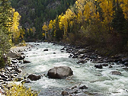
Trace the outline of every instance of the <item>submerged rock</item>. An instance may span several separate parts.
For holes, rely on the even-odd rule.
[[[85,85],[82,85],[78,88],[81,89],[87,89],[89,88]]]
[[[103,64],[101,65],[103,66],[107,66],[109,65],[105,63]]]
[[[23,59],[23,63],[32,63],[30,61],[24,60]]]
[[[44,51],[48,51],[48,49],[44,49]]]
[[[104,67],[101,65],[95,65],[96,68],[102,69]]]
[[[31,74],[27,77],[31,80],[34,81],[41,79],[41,76],[40,75]]]
[[[111,74],[114,75],[121,75],[121,72],[117,71],[112,71]]]
[[[84,59],[80,59],[77,63],[78,64],[83,63],[81,64],[86,63],[88,62]]]
[[[73,72],[71,68],[67,66],[58,66],[60,67],[55,67],[49,70],[47,75],[48,75],[49,78],[60,79],[66,78],[67,77],[73,75]]]

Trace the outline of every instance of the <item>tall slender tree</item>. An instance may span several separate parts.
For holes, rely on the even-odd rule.
[[[5,61],[3,55],[9,50],[10,46],[9,40],[11,35],[8,34],[10,34],[9,29],[9,27],[11,27],[12,16],[11,11],[10,1],[8,0],[0,0],[0,67],[2,67],[4,65]]]

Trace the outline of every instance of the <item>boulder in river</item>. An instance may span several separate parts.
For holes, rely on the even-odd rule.
[[[66,78],[67,77],[73,75],[73,72],[71,68],[67,66],[58,66],[60,67],[55,67],[49,70],[47,75],[48,75],[49,78],[60,79]]]
[[[84,59],[81,59],[76,63],[78,64],[82,63],[80,64],[86,63],[88,62]]]
[[[30,74],[28,77],[30,80],[35,81],[40,79],[42,77],[40,75]]]
[[[114,75],[121,75],[121,72],[117,71],[112,71],[111,74]]]
[[[80,87],[79,85],[79,89],[87,89],[89,88],[85,85],[81,85]]]
[[[44,49],[44,51],[48,51],[48,49]]]
[[[27,60],[23,60],[23,63],[31,63],[31,62]]]
[[[95,65],[96,68],[102,69],[103,67],[100,63],[99,65]]]

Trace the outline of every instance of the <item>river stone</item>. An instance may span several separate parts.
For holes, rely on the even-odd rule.
[[[63,96],[67,95],[66,96],[70,94],[66,91],[62,91],[61,95]]]
[[[27,60],[23,60],[23,63],[31,63],[31,62]]]
[[[21,54],[11,51],[7,53],[7,56],[13,58],[15,58],[21,55]]]
[[[28,77],[30,80],[35,81],[40,79],[42,77],[40,75],[30,74]]]
[[[11,62],[14,63],[18,63],[18,60],[16,60],[12,59]]]
[[[44,49],[44,51],[48,51],[48,49]]]
[[[111,74],[114,75],[121,75],[121,72],[117,71],[112,71]]]
[[[87,51],[84,49],[79,49],[78,52],[79,54],[83,54]]]
[[[103,64],[101,65],[103,66],[107,66],[109,65],[105,63]]]
[[[128,62],[128,57],[124,57],[123,59],[122,57],[122,62]]]
[[[81,85],[80,87],[79,85],[79,89],[87,89],[89,88],[85,85]]]
[[[77,63],[78,64],[83,63],[81,64],[86,63],[88,62],[84,59],[80,59]]]
[[[70,67],[66,66],[58,66],[60,67],[55,67],[49,70],[47,75],[48,75],[49,78],[60,79],[66,78],[67,77],[73,75],[73,72]]]
[[[19,68],[15,68],[14,70],[19,73],[21,73],[23,71]]]
[[[25,56],[26,55],[22,55],[16,58],[16,59],[20,60],[24,60]]]
[[[102,69],[103,67],[103,66],[99,64],[100,65],[95,65],[96,68]]]
[[[124,65],[127,66],[128,66],[128,62],[124,62]]]
[[[22,84],[27,83],[31,83],[29,79],[25,79],[21,82]]]

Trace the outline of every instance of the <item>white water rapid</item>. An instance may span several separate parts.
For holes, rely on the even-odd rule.
[[[33,81],[30,83],[26,83],[25,85],[30,87],[35,90],[40,91],[39,96],[61,96],[60,94],[62,90],[63,90],[66,88],[71,88],[71,87],[76,85],[83,84],[87,86],[88,87],[87,91],[91,93],[95,93],[102,94],[101,96],[128,96],[128,70],[124,70],[121,66],[120,68],[121,65],[114,64],[113,66],[115,66],[113,68],[103,67],[103,69],[97,69],[94,67],[94,63],[91,63],[89,60],[87,63],[83,64],[79,64],[75,63],[79,60],[75,59],[69,58],[70,53],[62,52],[59,50],[65,46],[55,45],[51,44],[53,43],[47,43],[41,42],[43,43],[37,43],[40,45],[33,47],[31,51],[25,52],[26,57],[26,61],[27,60],[32,62],[28,64],[23,64],[23,73],[22,73],[24,76],[28,74],[38,74],[40,75],[47,74],[47,71],[55,66],[61,66],[61,65],[65,66],[69,66],[73,71],[74,76],[67,78],[69,79],[50,79],[47,77],[43,76],[40,80],[34,81]],[[109,73],[112,71],[114,71],[117,70],[123,74],[121,75],[113,75]],[[38,44],[32,42],[31,45]],[[44,49],[48,49],[48,51],[43,51]]]

